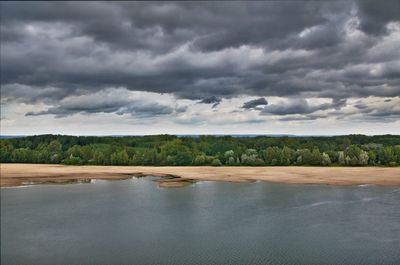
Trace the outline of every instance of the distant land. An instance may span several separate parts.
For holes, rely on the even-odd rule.
[[[94,137],[133,137],[161,135],[173,135],[179,137],[189,137],[212,136],[220,137],[228,136],[241,138],[248,137],[257,137],[261,136],[272,137],[330,137],[335,135],[306,135],[284,134],[154,134],[146,135],[142,134],[140,135],[75,135],[73,136]],[[18,138],[31,136],[48,135],[50,134],[33,134],[31,135],[0,135],[0,139],[5,139]],[[53,135],[57,135],[59,134],[55,134]]]
[[[0,139],[8,139],[17,138],[26,137],[29,135],[0,135]]]
[[[237,138],[241,138],[264,137],[295,137],[293,138],[300,137],[327,137],[342,136],[346,136],[345,134],[329,135],[322,135],[314,134],[310,135],[306,134],[146,134],[142,134],[134,135],[136,134],[128,135],[130,134],[124,135],[119,135],[69,135],[67,136],[98,137],[139,137],[146,136],[167,135],[171,135],[179,137],[192,137],[194,138],[202,136],[209,136],[222,137],[229,136]],[[19,138],[31,136],[50,135],[64,135],[62,134],[33,134],[31,135],[0,135],[0,139],[6,139]],[[349,134],[352,135],[365,135],[363,134]],[[392,134],[381,134],[384,135],[394,135]],[[367,135],[370,136],[380,136],[378,135]]]

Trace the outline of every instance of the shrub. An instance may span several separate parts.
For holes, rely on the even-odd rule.
[[[219,159],[216,159],[212,160],[212,161],[211,165],[214,166],[221,166],[222,165]]]

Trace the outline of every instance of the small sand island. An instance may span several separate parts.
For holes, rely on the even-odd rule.
[[[160,177],[159,182],[161,187],[180,187],[185,186],[197,181],[253,182],[258,180],[276,182],[298,184],[354,185],[370,184],[374,185],[391,186],[400,186],[400,167],[279,167],[210,167],[206,166],[200,167],[158,167],[136,166],[72,166],[45,164],[0,164],[1,168],[1,180],[0,184],[2,187],[11,186],[17,186],[34,184],[65,183],[72,183],[89,182],[93,179],[112,180],[119,180],[128,179],[133,177],[152,176],[156,176]]]

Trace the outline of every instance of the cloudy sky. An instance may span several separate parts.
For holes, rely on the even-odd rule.
[[[1,2],[1,135],[54,133],[91,135],[114,134],[242,134],[246,133],[267,134],[339,134],[358,133],[369,134],[400,133],[400,1],[292,1],[275,2],[165,2],[161,3],[139,2]]]

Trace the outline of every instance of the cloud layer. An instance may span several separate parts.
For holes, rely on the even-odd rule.
[[[126,117],[142,122],[146,119],[169,119],[173,124],[212,125],[220,117],[227,117],[219,122],[234,123],[303,122],[322,119],[373,122],[377,121],[398,122],[400,115],[397,107],[400,91],[400,1],[374,1],[224,2],[165,2],[161,3],[143,2],[1,2],[1,66],[2,120],[17,120],[46,116],[49,120],[77,115],[99,115],[103,113]],[[30,110],[19,116],[10,111],[17,104],[26,104]]]

